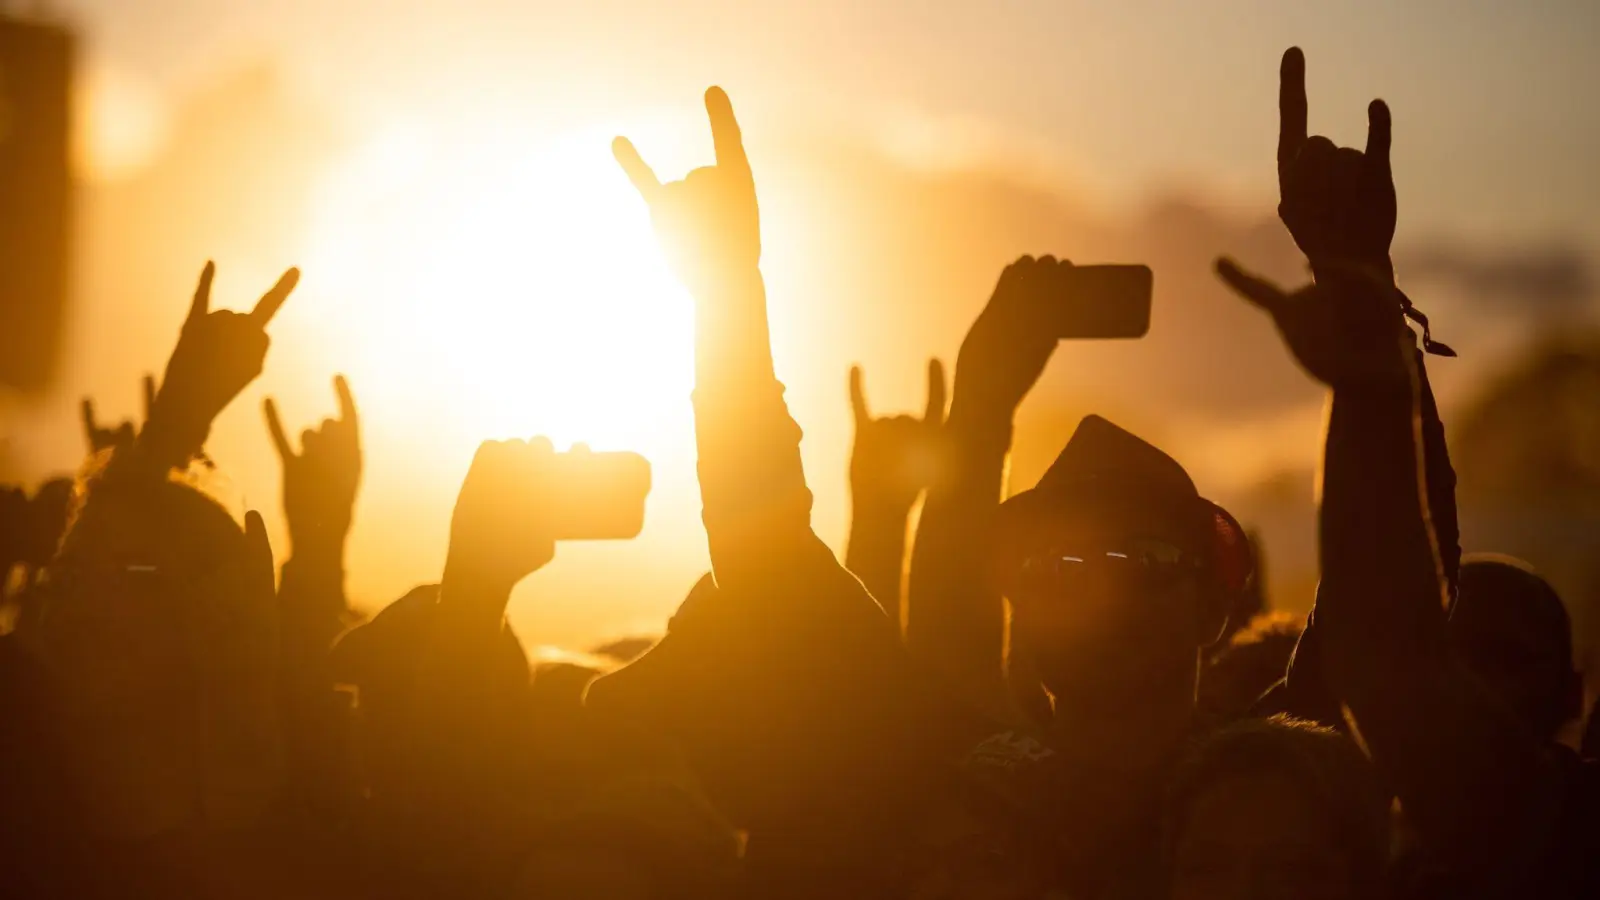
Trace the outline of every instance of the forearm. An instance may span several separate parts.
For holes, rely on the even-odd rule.
[[[1331,408],[1323,478],[1320,534],[1323,581],[1317,613],[1330,661],[1386,660],[1421,652],[1442,653],[1445,627],[1438,558],[1428,519],[1422,472],[1417,399],[1414,383],[1390,388],[1336,391]]]
[[[753,266],[741,271],[730,272],[714,283],[706,283],[696,287],[695,308],[696,389],[703,390],[712,387],[736,387],[741,384],[763,384],[775,380],[764,280],[759,268]]]
[[[280,630],[284,721],[291,784],[303,803],[312,808],[343,814],[345,749],[351,713],[348,695],[336,690],[330,655],[332,646],[347,625],[342,566],[338,561],[315,561],[305,554],[298,553],[283,566],[278,597],[282,618]]]
[[[1421,437],[1425,467],[1427,505],[1438,550],[1445,586],[1449,596],[1454,597],[1459,576],[1461,557],[1459,518],[1455,494],[1456,477],[1449,455],[1445,432],[1420,349],[1415,355],[1420,397]]]
[[[1009,416],[976,415],[963,404],[959,389],[946,428],[949,463],[948,477],[929,490],[917,530],[909,580],[906,641],[914,654],[939,668],[957,682],[973,686],[982,696],[993,700],[1004,696],[1004,606],[989,573],[990,524],[1000,502],[1012,428]]]
[[[343,629],[348,609],[344,588],[344,539],[310,542],[303,538],[291,539],[292,557],[282,566],[278,598],[283,615],[283,637],[286,653],[291,665],[301,660],[314,659],[325,653]]]
[[[845,567],[858,578],[894,623],[901,621],[902,581],[905,567],[906,539],[909,511],[896,508],[882,508],[857,500],[853,509],[845,560]]]
[[[736,586],[747,577],[762,578],[764,568],[813,537],[810,527],[811,495],[807,489],[799,450],[800,430],[787,411],[782,387],[773,374],[765,304],[765,290],[758,270],[753,269],[729,278],[697,300],[696,374],[695,405],[699,482],[713,568],[720,584]]]
[[[425,754],[434,758],[442,777],[474,783],[494,779],[496,772],[476,771],[501,754],[528,685],[525,659],[520,658],[520,648],[504,621],[503,610],[511,588],[455,574],[448,564],[418,673],[416,714]]]
[[[1448,650],[1441,569],[1426,511],[1418,400],[1413,382],[1409,390],[1335,393],[1323,486],[1322,545],[1324,579],[1316,611],[1329,685],[1349,708],[1378,765],[1395,789],[1430,854],[1458,867],[1494,878],[1510,877],[1542,853],[1553,802],[1549,769],[1536,744],[1481,694]]]
[[[1461,556],[1455,496],[1456,477],[1450,462],[1444,430],[1420,350],[1413,354],[1416,365],[1426,502],[1446,588],[1452,596]],[[1331,695],[1323,670],[1320,630],[1314,615],[1309,620],[1295,652],[1284,684],[1276,690],[1272,701],[1294,715],[1332,725],[1340,724],[1340,702]],[[1359,409],[1352,415],[1347,405],[1329,433],[1329,441],[1337,445],[1342,456],[1347,449],[1353,455],[1364,438]],[[1395,496],[1407,496],[1408,487],[1397,487]]]

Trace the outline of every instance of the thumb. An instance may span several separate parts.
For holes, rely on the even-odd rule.
[[[854,419],[858,428],[871,419],[864,392],[863,373],[860,366],[853,366],[850,371],[849,385],[851,405]]]
[[[92,444],[98,431],[96,414],[93,399],[86,396],[81,400],[80,409],[81,421],[85,433]]]
[[[209,313],[210,294],[215,272],[214,262],[208,260],[202,270],[192,301],[186,323],[197,321],[204,318]]]
[[[274,563],[272,550],[264,522],[259,512],[250,509],[245,515],[245,528],[246,550],[248,557],[248,564],[253,577],[261,578],[264,574],[268,584],[272,583],[274,574]]]

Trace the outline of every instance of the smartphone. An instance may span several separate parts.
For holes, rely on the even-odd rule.
[[[1130,339],[1143,337],[1149,330],[1154,275],[1149,267],[1142,265],[1089,265],[1073,267],[1063,273],[1058,336],[1063,339]]]
[[[555,454],[553,464],[555,475],[549,511],[554,540],[618,540],[635,538],[644,524],[645,502],[651,486],[651,466],[643,456],[630,452],[591,452],[584,449]]]

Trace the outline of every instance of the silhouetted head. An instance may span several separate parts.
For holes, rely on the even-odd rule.
[[[1164,844],[1171,900],[1233,900],[1244,897],[1320,900],[1363,900],[1383,896],[1389,845],[1389,799],[1376,783],[1367,760],[1350,739],[1332,730],[1280,717],[1270,720],[1248,720],[1211,734],[1180,767],[1167,805]]]
[[[1460,570],[1458,595],[1450,615],[1449,630],[1453,647],[1478,679],[1502,703],[1545,738],[1553,736],[1562,725],[1579,714],[1582,700],[1581,678],[1575,670],[1569,614],[1555,590],[1526,564],[1510,557],[1475,553],[1464,560]]]
[[[252,823],[275,797],[283,773],[276,705],[278,635],[270,558],[258,560],[240,526],[213,500],[188,485],[170,481],[131,483],[90,481],[91,500],[73,522],[39,592],[37,613],[19,627],[19,637],[49,673],[58,697],[73,784],[90,830],[111,838],[146,838],[183,828],[228,828]]]
[[[1235,594],[1247,586],[1251,567],[1248,543],[1236,522],[1219,507],[1201,498],[1183,468],[1165,453],[1101,418],[1090,415],[1082,423],[1038,486],[1003,503],[999,512],[996,549],[1000,581],[1013,606],[1013,646],[1027,656],[1057,700],[1079,708],[1123,704],[1193,685],[1199,650],[1218,639]]]

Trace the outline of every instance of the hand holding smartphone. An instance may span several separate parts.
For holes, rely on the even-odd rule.
[[[582,446],[557,454],[546,438],[529,440],[487,441],[479,446],[459,493],[451,520],[450,543],[445,570],[445,582],[472,586],[492,604],[502,605],[512,586],[553,559],[556,541],[575,540],[630,539],[642,530],[645,501],[650,485],[649,463],[636,453],[594,453]]]

